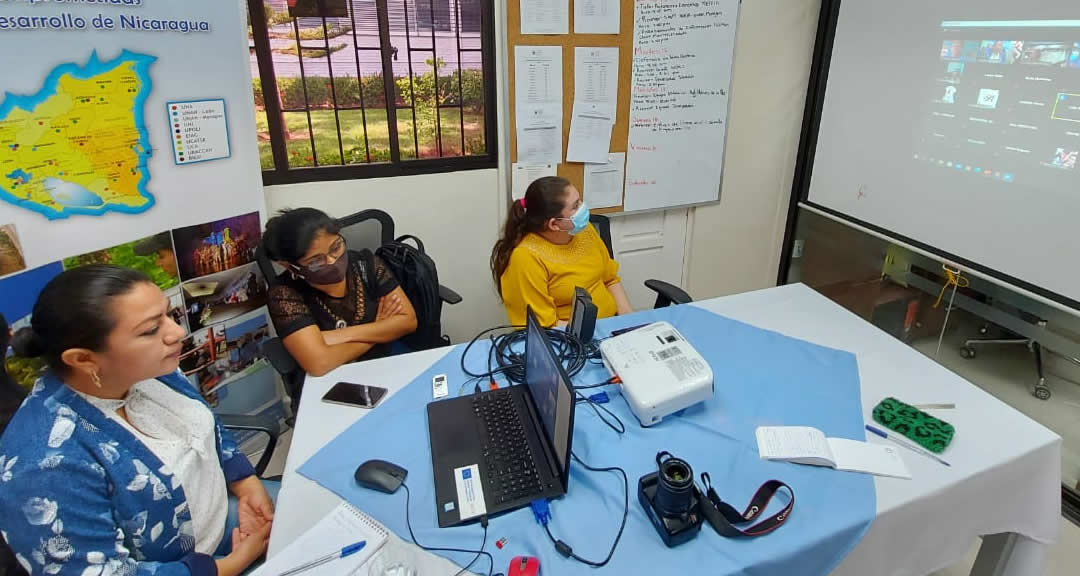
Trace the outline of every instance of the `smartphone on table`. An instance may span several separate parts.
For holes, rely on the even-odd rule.
[[[337,382],[323,397],[323,402],[346,405],[369,409],[373,408],[383,399],[387,392],[386,388],[343,382]]]

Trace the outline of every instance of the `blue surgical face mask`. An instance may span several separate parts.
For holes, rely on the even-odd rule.
[[[561,220],[568,220],[573,224],[573,228],[566,232],[572,236],[579,234],[584,231],[589,223],[590,214],[586,203],[583,200],[578,209],[571,218],[558,218]]]

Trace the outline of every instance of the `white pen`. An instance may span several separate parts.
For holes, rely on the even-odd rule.
[[[865,425],[866,430],[876,435],[889,440],[896,444],[935,460],[940,463],[946,466],[951,467],[949,463],[926,449],[905,439],[900,438],[898,435],[890,435],[885,431],[870,425]]]
[[[290,576],[310,569],[340,558],[344,558],[362,550],[366,545],[366,541],[359,541],[327,555],[311,561],[305,564],[298,566],[280,574],[279,576]]]

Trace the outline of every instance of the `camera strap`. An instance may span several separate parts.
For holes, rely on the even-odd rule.
[[[795,499],[793,490],[783,482],[776,480],[768,480],[756,491],[745,511],[741,513],[729,504],[722,501],[712,486],[709,473],[701,473],[701,479],[706,489],[706,501],[701,502],[700,508],[704,517],[720,536],[732,538],[761,536],[769,533],[784,524],[794,507]],[[780,489],[786,489],[790,496],[788,504],[779,512],[746,529],[740,529],[734,525],[754,521],[762,514],[773,497]]]

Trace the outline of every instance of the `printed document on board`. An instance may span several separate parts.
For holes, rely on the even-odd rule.
[[[519,200],[523,198],[530,184],[541,177],[557,175],[557,170],[555,164],[531,165],[520,163],[512,163],[512,196],[513,200]]]
[[[585,163],[584,189],[582,191],[590,208],[606,208],[620,206],[623,200],[625,153],[608,153],[608,162],[601,164]]]
[[[620,30],[620,0],[574,0],[574,33],[579,34],[618,34]]]
[[[604,112],[614,120],[616,114],[618,91],[619,65],[619,47],[575,47],[574,92],[574,101],[587,104],[597,104],[602,105]]]
[[[575,101],[571,123],[566,161],[570,162],[607,163],[613,123],[613,117],[607,113],[603,104],[585,104]]]
[[[536,165],[561,163],[562,156],[562,48],[558,46],[516,46],[515,51],[515,119],[517,142],[517,159],[520,163]]]
[[[569,34],[569,0],[520,0],[520,31],[522,35],[536,34],[547,35],[554,35]]]

